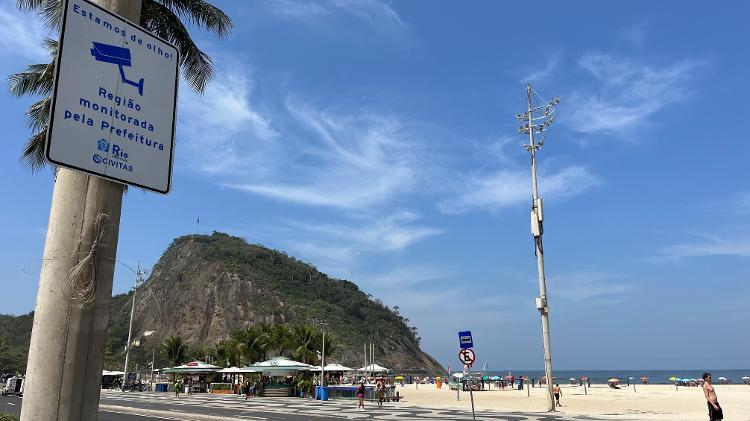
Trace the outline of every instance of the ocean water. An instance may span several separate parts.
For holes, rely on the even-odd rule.
[[[606,385],[608,379],[614,377],[619,378],[622,384],[627,384],[628,377],[632,377],[640,384],[640,377],[647,376],[650,384],[674,384],[668,379],[671,377],[700,379],[704,371],[710,372],[716,384],[718,377],[725,377],[733,384],[743,384],[742,376],[750,376],[750,369],[698,370],[684,369],[686,370],[554,370],[553,374],[558,384],[569,384],[569,378],[579,378],[583,376],[588,376],[592,384],[599,384]],[[544,376],[544,370],[509,370],[516,378],[523,376],[537,379]],[[502,371],[492,371],[488,370],[483,373],[490,376],[498,376],[503,377],[508,375],[508,370]],[[479,370],[471,370],[476,373]]]

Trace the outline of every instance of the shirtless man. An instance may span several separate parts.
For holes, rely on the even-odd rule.
[[[555,385],[553,388],[553,392],[556,402],[556,406],[562,406],[559,400],[562,393],[561,394],[561,389],[559,386],[559,384],[555,384]]]
[[[723,419],[723,412],[718,402],[716,393],[712,384],[712,375],[706,371],[702,376],[704,383],[703,388],[704,394],[707,400],[709,415],[709,421],[715,421]]]

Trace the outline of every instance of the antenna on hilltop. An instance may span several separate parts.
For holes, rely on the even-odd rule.
[[[531,232],[534,238],[537,261],[540,296],[536,298],[536,306],[541,315],[544,351],[545,377],[548,394],[547,399],[548,411],[555,412],[552,384],[552,369],[549,326],[549,308],[547,298],[546,282],[544,269],[543,248],[542,236],[544,231],[543,224],[543,207],[542,200],[539,196],[537,184],[536,153],[544,146],[544,136],[538,142],[534,139],[535,134],[541,135],[556,119],[555,108],[560,102],[559,97],[548,101],[543,99],[528,83],[527,88],[527,111],[521,114],[517,114],[516,118],[523,123],[519,128],[519,134],[529,134],[529,143],[522,146],[531,154],[532,170],[532,184],[531,223]]]

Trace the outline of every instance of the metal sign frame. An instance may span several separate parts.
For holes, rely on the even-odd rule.
[[[163,194],[169,193],[172,186],[174,151],[176,127],[176,113],[180,73],[179,67],[180,59],[180,53],[178,48],[167,40],[152,33],[139,25],[87,0],[64,0],[63,7],[63,14],[57,53],[55,75],[53,85],[52,96],[47,133],[45,140],[45,158],[55,165],[75,170],[123,184],[136,186],[147,190]],[[69,3],[73,1],[78,2],[112,18],[122,23],[128,27],[142,33],[144,37],[151,37],[173,48],[175,56],[176,75],[174,85],[174,96],[172,104],[172,124],[169,142],[170,146],[167,181],[166,186],[163,190],[124,179],[79,167],[71,164],[53,159],[50,153],[57,101],[62,58],[65,46],[64,39],[68,21]]]

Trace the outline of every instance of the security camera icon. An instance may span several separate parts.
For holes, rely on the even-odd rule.
[[[95,42],[93,42],[93,47],[91,53],[97,61],[114,64],[118,65],[122,81],[127,84],[137,87],[140,95],[143,96],[144,79],[142,78],[137,82],[129,80],[126,78],[123,67],[131,67],[131,54],[129,49],[112,45]]]

